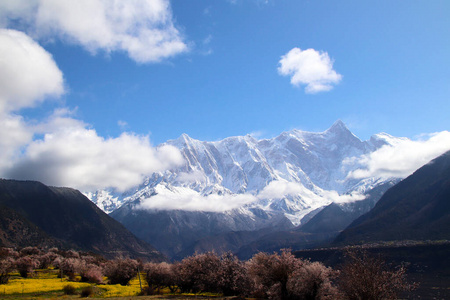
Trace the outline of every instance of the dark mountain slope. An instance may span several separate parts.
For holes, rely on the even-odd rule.
[[[366,199],[359,201],[341,204],[332,203],[323,209],[303,225],[302,225],[296,230],[309,233],[327,233],[336,232],[336,235],[343,230],[359,217],[364,214],[370,211],[375,205],[387,190],[400,181],[398,180],[392,180],[377,186],[368,192]]]
[[[162,255],[148,244],[138,239],[122,225],[110,217],[98,208],[93,203],[77,190],[65,188],[48,187],[39,182],[7,180],[0,180],[0,205],[6,206],[21,217],[17,219],[33,228],[37,227],[39,232],[44,232],[53,239],[61,241],[65,246],[87,251],[93,251],[108,257],[119,255],[138,257],[156,260],[162,260]]]
[[[136,209],[133,203],[127,203],[110,214],[114,218],[120,222],[138,237],[150,243],[170,258],[182,258],[183,255],[189,255],[194,253],[190,251],[209,251],[214,249],[204,247],[200,248],[196,248],[196,243],[201,240],[216,236],[238,231],[254,231],[265,228],[270,228],[274,230],[286,230],[292,227],[292,224],[283,214],[277,213],[270,215],[261,210],[259,211],[260,217],[255,221],[246,215],[235,213],[222,213],[191,211],[172,210],[170,211],[148,210]],[[218,247],[222,249],[230,250],[233,246],[229,244],[219,246],[219,241],[217,240],[210,243],[205,241],[210,246]],[[241,240],[231,238],[232,242]],[[223,239],[222,241],[231,240],[229,239]]]
[[[411,175],[387,191],[370,212],[357,219],[335,239],[335,244],[339,244],[410,239],[415,240],[429,240],[450,239],[450,150],[419,169]]]
[[[0,247],[25,247],[31,245],[40,245],[50,247],[63,247],[61,242],[51,237],[39,228],[17,212],[3,205],[0,205]]]

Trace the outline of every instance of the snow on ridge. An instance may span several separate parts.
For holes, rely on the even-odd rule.
[[[153,197],[158,194],[158,185],[164,186],[168,201],[189,201],[188,197],[178,198],[168,193],[175,191],[190,193],[200,203],[209,197],[215,197],[213,201],[233,201],[237,205],[242,202],[245,207],[257,207],[267,210],[283,212],[294,224],[299,224],[302,217],[313,210],[329,204],[334,201],[354,201],[363,199],[359,194],[353,198],[342,195],[351,194],[352,190],[362,193],[375,184],[381,184],[377,181],[348,179],[347,174],[359,166],[351,164],[352,158],[367,154],[387,144],[394,143],[397,138],[382,134],[373,137],[368,141],[362,141],[350,132],[343,122],[338,120],[326,131],[318,133],[294,130],[282,133],[278,136],[270,139],[256,139],[250,135],[224,138],[223,140],[211,142],[196,140],[183,133],[177,140],[170,140],[161,145],[172,145],[180,149],[186,163],[178,168],[149,176],[140,187],[123,195],[88,197],[108,213],[126,202],[137,201],[151,203]],[[263,198],[259,195],[271,185],[277,184],[281,194],[277,197]],[[159,195],[156,199],[163,209],[165,203]]]

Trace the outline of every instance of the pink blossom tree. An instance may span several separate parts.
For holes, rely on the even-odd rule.
[[[287,249],[283,249],[279,255],[275,253],[271,255],[264,253],[256,253],[248,263],[248,272],[254,282],[255,288],[255,292],[260,296],[278,299],[288,299],[288,293],[287,284],[290,277],[297,269],[301,268],[304,262],[302,260],[298,259]]]
[[[406,269],[402,266],[393,269],[388,266],[385,261],[378,257],[370,256],[366,251],[356,250],[350,250],[346,252],[347,262],[343,265],[339,279],[339,286],[346,298],[351,300],[362,299],[372,300],[381,299],[397,299],[400,292],[415,289],[415,284],[409,284],[406,279]]]
[[[131,279],[137,275],[137,268],[139,264],[136,260],[127,258],[125,259],[119,258],[113,260],[106,263],[104,267],[104,273],[108,278],[110,284],[116,284],[127,285]]]

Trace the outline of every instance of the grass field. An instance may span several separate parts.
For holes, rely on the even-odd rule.
[[[76,299],[80,299],[80,295],[83,288],[92,287],[93,293],[89,298],[127,299],[198,299],[221,298],[217,295],[209,294],[170,294],[168,289],[162,291],[163,295],[143,296],[138,296],[141,291],[141,287],[138,276],[131,280],[128,286],[101,284],[93,284],[74,281],[70,281],[66,278],[62,279],[58,277],[58,270],[38,270],[34,273],[32,278],[21,278],[18,273],[12,273],[8,284],[0,285],[0,299]],[[63,290],[66,285],[70,285],[74,287],[77,292],[73,295],[66,295]],[[141,274],[142,287],[146,289],[145,275]]]
[[[37,298],[59,298],[57,297],[71,298],[71,294],[66,296],[63,291],[64,286],[69,285],[73,286],[76,290],[78,294],[72,296],[79,298],[79,294],[82,289],[91,286],[93,289],[94,293],[91,297],[107,298],[114,297],[128,297],[137,295],[141,292],[139,281],[137,277],[132,280],[129,285],[125,286],[117,285],[105,285],[107,284],[94,285],[89,283],[69,281],[65,278],[64,279],[58,278],[58,272],[51,270],[38,270],[33,276],[32,278],[21,278],[18,273],[12,273],[8,284],[0,285],[0,299],[14,299],[19,298],[24,299],[28,298],[32,299]],[[142,281],[143,285],[145,282],[143,279]]]

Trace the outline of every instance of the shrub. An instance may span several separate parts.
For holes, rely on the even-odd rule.
[[[65,295],[75,295],[76,293],[76,288],[72,285],[68,284],[63,287],[63,291]]]
[[[369,300],[382,299],[397,299],[399,292],[411,290],[415,287],[407,283],[405,276],[405,268],[401,266],[393,270],[381,258],[377,257],[369,256],[366,251],[356,250],[350,250],[346,252],[347,262],[343,265],[339,282],[339,287],[348,299],[365,299]]]
[[[90,286],[86,287],[84,287],[81,291],[81,297],[85,297],[86,298],[94,294],[94,289]]]
[[[110,284],[116,284],[127,285],[131,279],[137,275],[137,271],[138,263],[136,260],[130,259],[117,259],[107,262],[104,268],[104,273],[108,278]]]
[[[11,257],[7,257],[5,258],[0,260],[0,284],[7,284],[9,280],[10,276],[10,273],[15,269],[15,265],[14,261]]]

